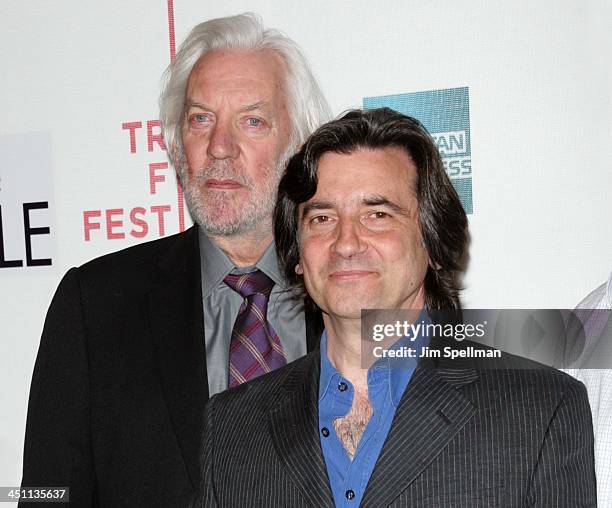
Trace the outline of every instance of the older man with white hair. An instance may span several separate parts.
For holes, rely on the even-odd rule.
[[[286,161],[313,129],[328,118],[328,107],[301,51],[293,41],[276,30],[264,28],[258,16],[246,14],[200,23],[189,34],[166,72],[160,102],[160,117],[169,154],[182,183],[195,226],[186,232],[104,256],[67,272],[48,311],[31,387],[24,457],[23,487],[70,487],[70,502],[77,506],[184,506],[193,494],[198,477],[198,448],[204,404],[209,396],[281,366],[307,353],[321,334],[321,319],[288,289],[275,259],[272,216],[276,192]]]

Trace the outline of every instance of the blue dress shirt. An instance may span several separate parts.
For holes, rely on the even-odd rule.
[[[346,415],[351,408],[354,395],[354,389],[351,383],[338,372],[331,363],[327,355],[327,336],[324,330],[321,340],[320,350],[321,358],[321,366],[319,390],[319,431],[321,446],[336,507],[358,507],[389,431],[398,405],[417,365],[417,359],[380,357],[368,370],[368,397],[373,408],[373,412],[351,461],[334,429],[333,423],[335,419]],[[403,346],[412,347],[418,352],[430,342],[426,335],[419,335],[414,342],[405,336],[388,349],[398,349]],[[423,312],[417,322],[430,323],[427,313]]]

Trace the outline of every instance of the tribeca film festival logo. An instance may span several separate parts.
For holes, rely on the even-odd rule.
[[[381,107],[388,107],[401,113],[418,119],[430,133],[438,148],[447,173],[459,196],[466,213],[471,214],[473,210],[472,193],[472,173],[469,105],[469,91],[467,87],[427,91],[384,96],[368,97],[363,99],[363,106],[366,110]]]
[[[3,163],[0,167],[0,269],[23,269],[33,267],[51,267],[55,256],[55,221],[52,202],[52,173],[51,142],[49,133],[42,132],[0,136],[0,159]]]
[[[173,170],[166,160],[144,163],[144,174],[146,179],[143,183],[148,192],[148,200],[163,193],[167,200],[168,189],[166,185],[172,185],[176,195],[173,203],[165,202],[129,207],[115,206],[111,208],[82,211],[83,220],[84,242],[100,239],[111,240],[122,240],[130,237],[138,239],[164,237],[169,229],[169,221],[177,219],[179,231],[185,231],[185,216],[183,195]],[[163,153],[165,158],[166,148],[161,130],[160,122],[156,120],[123,122],[120,128],[125,132],[126,150],[131,156],[138,155],[152,154],[156,157]]]

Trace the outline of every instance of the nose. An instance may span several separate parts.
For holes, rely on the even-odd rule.
[[[354,221],[348,217],[344,219],[340,219],[335,231],[336,235],[331,247],[332,251],[343,258],[350,258],[357,254],[361,253],[365,248],[365,243],[362,237],[361,237],[359,221]]]
[[[210,157],[216,159],[233,159],[237,157],[238,153],[238,146],[233,129],[229,122],[225,121],[218,121],[214,126],[210,135],[207,152]]]

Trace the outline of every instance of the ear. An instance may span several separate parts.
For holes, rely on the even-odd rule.
[[[299,275],[303,275],[303,270],[299,263],[295,266],[295,273]]]

